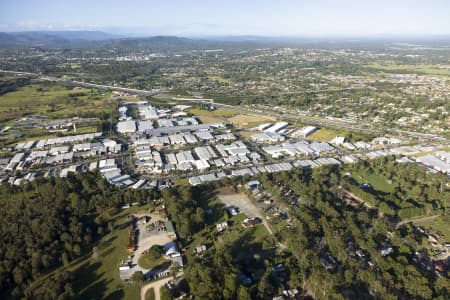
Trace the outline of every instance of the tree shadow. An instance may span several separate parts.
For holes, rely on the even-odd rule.
[[[106,282],[107,281],[103,280],[96,282],[102,275],[97,272],[101,265],[99,262],[90,263],[86,262],[77,269],[74,273],[74,289],[80,292],[75,298],[78,299],[103,299],[106,288]]]
[[[113,292],[105,297],[104,299],[113,300],[119,300],[124,299],[124,294],[123,290],[117,290]]]

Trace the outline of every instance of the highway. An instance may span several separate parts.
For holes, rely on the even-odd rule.
[[[0,72],[18,75],[34,76],[44,80],[56,82],[62,82],[85,87],[120,91],[145,96],[153,96],[159,99],[170,99],[174,101],[181,101],[201,103],[210,103],[219,108],[235,109],[241,112],[252,114],[262,114],[291,122],[299,122],[313,125],[321,127],[331,127],[354,131],[358,131],[373,134],[381,134],[388,133],[397,136],[401,136],[424,140],[444,142],[449,142],[450,140],[444,137],[432,134],[428,134],[417,132],[392,129],[383,129],[374,127],[363,123],[355,124],[339,120],[321,119],[304,115],[300,115],[296,112],[285,109],[282,111],[277,111],[273,108],[271,109],[267,108],[263,111],[243,105],[238,106],[216,103],[213,99],[181,98],[161,94],[159,90],[143,90],[93,83],[72,80],[48,76],[41,74],[25,72],[20,72],[4,70],[0,70]]]

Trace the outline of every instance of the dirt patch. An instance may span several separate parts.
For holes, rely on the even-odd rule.
[[[227,187],[223,187],[216,189],[217,193],[223,195],[236,194],[236,191],[234,187],[230,186],[225,186]]]
[[[262,115],[245,114],[243,115],[238,115],[229,119],[230,122],[241,128],[248,128],[257,126],[264,123],[273,122],[276,120],[275,118]]]

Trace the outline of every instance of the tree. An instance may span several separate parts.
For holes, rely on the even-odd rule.
[[[178,263],[174,262],[170,267],[170,273],[173,277],[173,279],[176,279],[176,277],[180,269],[180,267]]]
[[[131,279],[137,286],[141,287],[144,281],[145,280],[144,275],[142,271],[138,271],[134,272],[131,278]]]
[[[147,256],[152,260],[156,260],[160,258],[161,257],[163,253],[163,249],[162,246],[158,245],[154,245],[150,247],[147,252]]]

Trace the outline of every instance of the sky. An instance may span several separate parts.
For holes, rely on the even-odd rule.
[[[0,31],[59,30],[100,30],[120,34],[140,36],[162,35],[199,36],[242,35],[316,37],[329,36],[386,36],[405,35],[411,36],[450,35],[450,0],[271,0],[139,0],[0,0]]]

